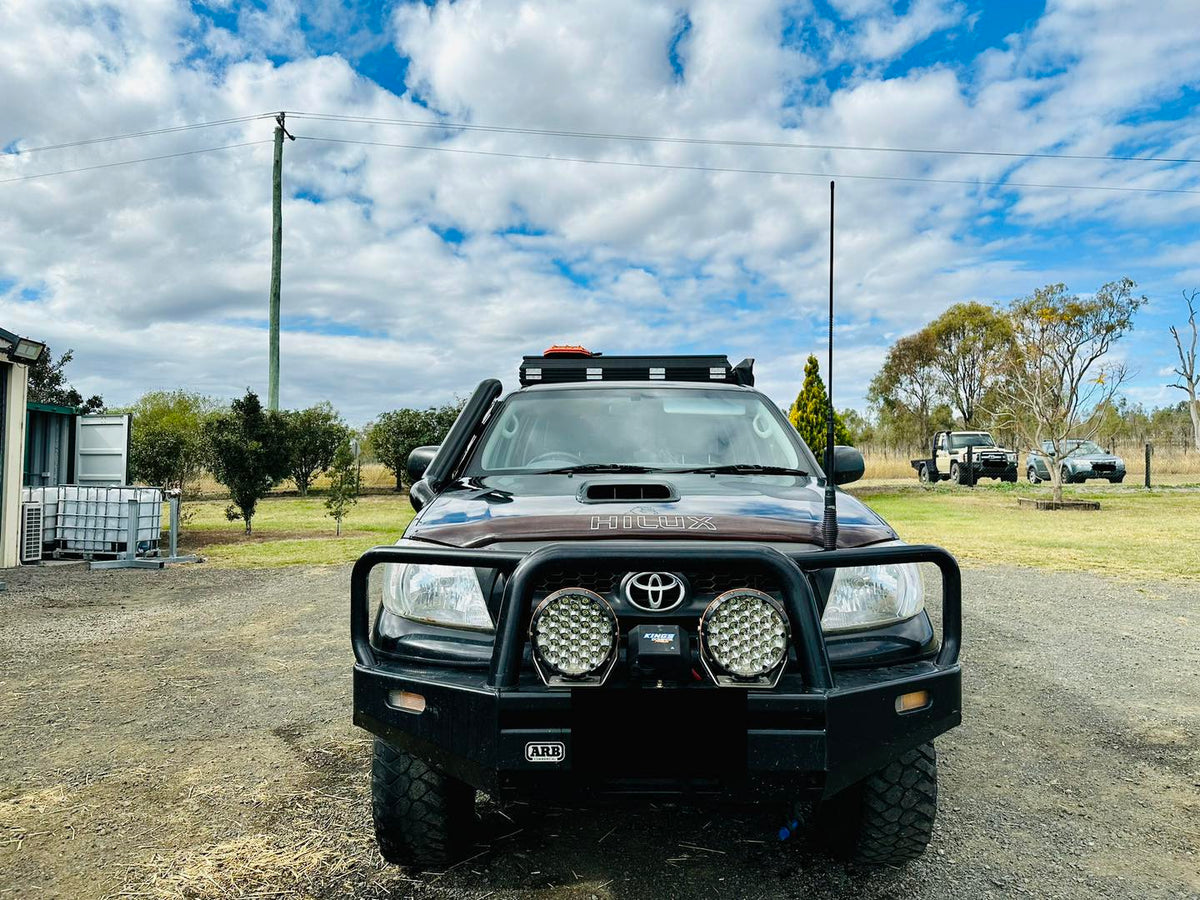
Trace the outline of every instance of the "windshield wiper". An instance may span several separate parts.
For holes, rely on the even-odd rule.
[[[578,464],[547,470],[541,470],[536,474],[568,474],[593,472],[598,473],[647,473],[660,470],[649,466],[633,464],[611,463],[591,463],[589,464]]]
[[[808,472],[800,469],[776,466],[753,464],[727,464],[681,469],[672,469],[671,472],[707,474],[753,474],[807,476]]]

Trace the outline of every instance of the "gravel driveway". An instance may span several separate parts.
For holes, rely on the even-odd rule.
[[[111,897],[697,897],[1200,897],[1200,586],[1156,583],[1131,584],[1016,569],[975,569],[965,572],[965,724],[938,742],[942,778],[938,832],[926,857],[902,871],[857,873],[771,835],[780,823],[767,818],[662,807],[632,813],[486,808],[480,854],[444,873],[405,872],[382,865],[372,846],[367,795],[368,740],[350,725],[346,597],[348,568],[225,571],[197,566],[161,571],[88,572],[79,567],[16,572],[0,606],[0,897]]]

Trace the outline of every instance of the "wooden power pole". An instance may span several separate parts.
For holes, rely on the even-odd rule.
[[[269,304],[269,369],[268,410],[279,410],[280,318],[282,228],[282,177],[283,139],[285,135],[292,140],[296,139],[285,129],[285,115],[282,111],[276,118],[277,126],[274,133],[272,258]]]

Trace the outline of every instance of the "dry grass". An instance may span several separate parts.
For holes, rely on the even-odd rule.
[[[144,865],[148,872],[105,900],[327,900],[373,896],[405,896],[422,883],[401,869],[385,864],[375,846],[364,775],[356,764],[351,770],[318,774],[314,785],[273,799],[283,801],[274,826],[266,830],[240,834],[207,844],[156,852]]]
[[[362,466],[362,488],[365,493],[386,492],[394,491],[396,478],[381,463],[367,463]],[[228,490],[213,478],[210,473],[204,472],[192,488],[192,492],[198,497],[204,499],[220,499],[228,496]],[[271,493],[277,494],[291,494],[296,492],[296,485],[289,479],[280,483]],[[328,475],[319,475],[315,481],[311,489],[319,494],[329,487]]]
[[[343,878],[354,869],[357,856],[334,846],[336,835],[324,830],[304,835],[289,835],[285,840],[276,835],[254,834],[242,835],[214,845],[181,851],[161,861],[145,887],[115,895],[119,897],[203,900],[225,898],[291,897],[310,896],[313,881]]]

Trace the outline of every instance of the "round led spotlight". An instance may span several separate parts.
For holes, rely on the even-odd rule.
[[[711,662],[739,682],[769,682],[772,686],[781,672],[788,650],[790,629],[787,617],[778,601],[761,591],[746,588],[730,590],[714,599],[700,619],[701,658]],[[729,683],[729,679],[716,678],[717,683]]]
[[[615,663],[618,634],[617,618],[610,605],[596,593],[582,588],[566,588],[551,593],[538,606],[531,619],[530,634],[535,664],[546,684],[565,682],[591,684],[602,683]]]

